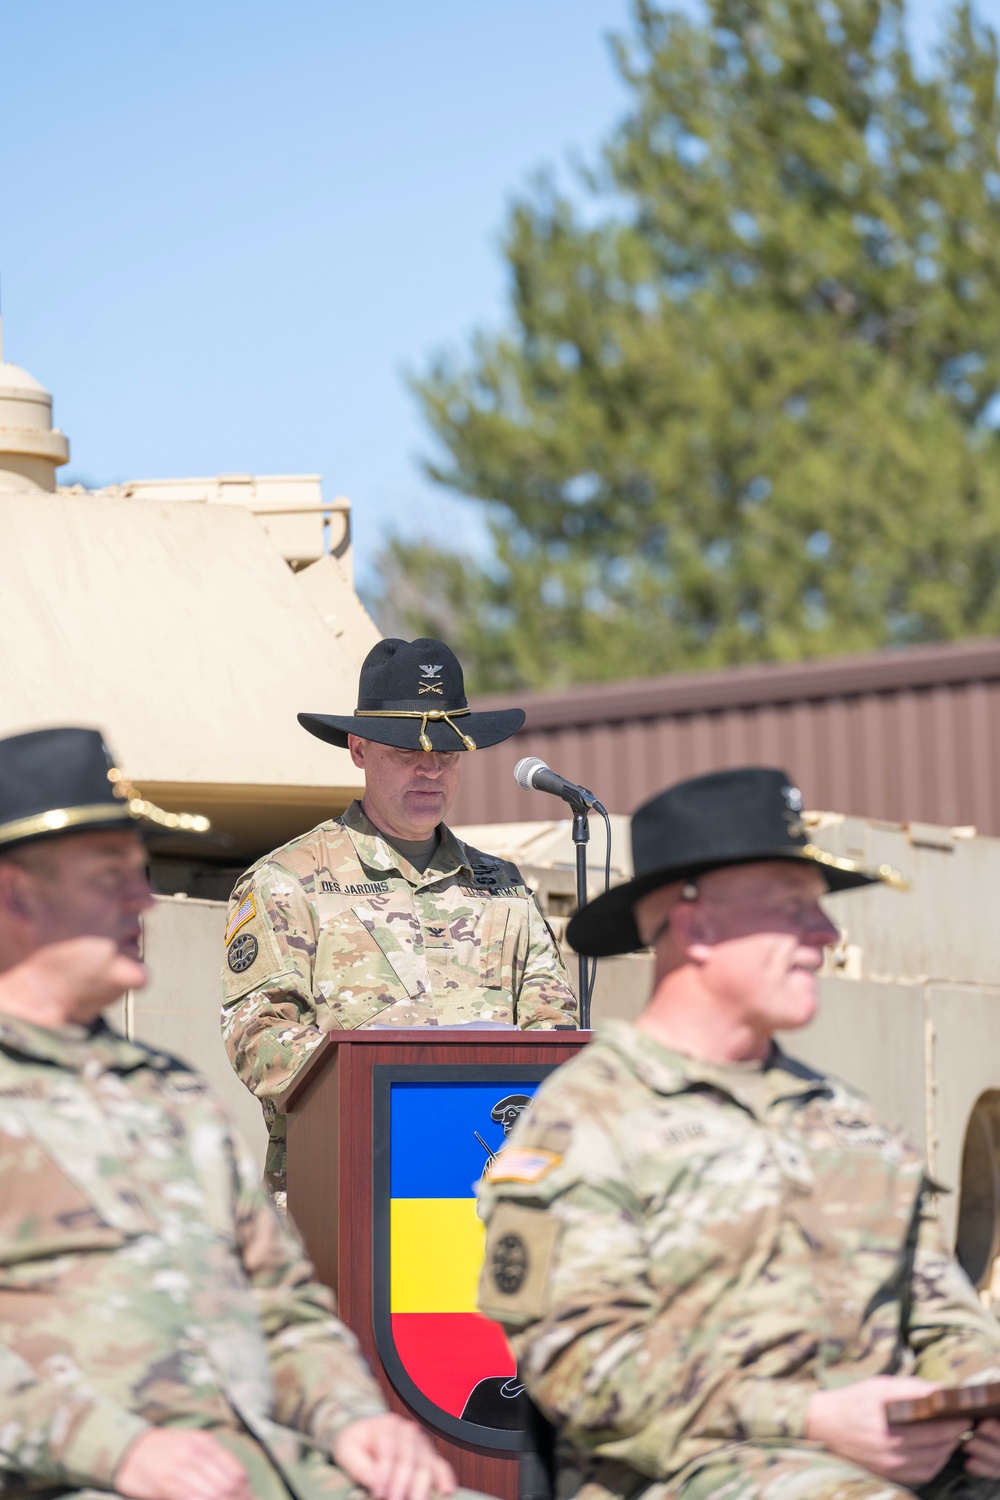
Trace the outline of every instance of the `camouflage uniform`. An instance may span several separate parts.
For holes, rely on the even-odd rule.
[[[112,1491],[116,1469],[131,1445],[152,1426],[207,1429],[244,1461],[257,1500],[301,1500],[363,1493],[328,1459],[336,1435],[353,1419],[380,1414],[386,1407],[349,1331],[335,1318],[332,1294],[315,1281],[296,1236],[265,1197],[226,1116],[200,1077],[175,1061],[128,1042],[105,1027],[45,1030],[0,1014],[0,1495]]]
[[[775,1050],[768,1064],[711,1065],[669,1051],[624,1022],[603,1026],[593,1044],[546,1082],[480,1189],[489,1231],[479,1307],[507,1329],[530,1395],[561,1429],[570,1471],[578,1474],[587,1500],[645,1493],[644,1500],[883,1500],[909,1493],[805,1441],[806,1407],[814,1391],[895,1371],[951,1382],[1000,1376],[1000,1330],[951,1256],[936,1217],[925,1205],[922,1158],[904,1136],[883,1126],[866,1101]],[[909,1234],[914,1266],[908,1335],[900,1345],[901,1300]]]
[[[235,1071],[262,1103],[270,1134],[265,1178],[273,1191],[283,1187],[285,1120],[274,1103],[326,1031],[380,1025],[403,1027],[488,1022],[515,1023],[522,1029],[577,1025],[577,1002],[550,929],[515,865],[466,846],[443,826],[440,845],[422,875],[380,835],[356,801],[343,814],[279,849],[251,868],[234,889],[229,912],[224,980],[223,1037]]]

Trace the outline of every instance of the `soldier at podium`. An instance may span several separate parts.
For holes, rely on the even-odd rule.
[[[233,891],[225,936],[223,1036],[234,1069],[262,1104],[270,1135],[264,1179],[280,1203],[283,1192],[285,1120],[274,1104],[327,1030],[379,1026],[576,1027],[579,1007],[552,934],[515,865],[463,844],[443,822],[459,788],[463,756],[509,739],[525,721],[521,709],[475,712],[467,704],[461,665],[442,641],[386,639],[374,646],[361,668],[357,709],[349,715],[299,714],[302,727],[330,744],[346,748],[365,775],[365,794],[344,812],[265,857],[248,871]]]

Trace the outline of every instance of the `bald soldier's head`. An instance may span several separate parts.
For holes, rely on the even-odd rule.
[[[639,1026],[670,1039],[669,1046],[717,1061],[767,1056],[773,1032],[807,1025],[817,1006],[817,980],[825,947],[836,942],[839,931],[820,905],[828,885],[817,867],[778,859],[711,870],[694,881],[675,881],[639,899],[634,912],[642,941],[655,947],[656,963],[653,993]]]

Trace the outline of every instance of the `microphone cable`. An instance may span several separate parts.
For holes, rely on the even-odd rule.
[[[593,809],[599,812],[604,822],[606,838],[605,869],[604,890],[605,894],[610,888],[612,831],[609,814],[601,802],[596,802]],[[594,958],[590,962],[587,983],[587,1004],[588,1014],[591,1005],[596,978],[598,959]]]

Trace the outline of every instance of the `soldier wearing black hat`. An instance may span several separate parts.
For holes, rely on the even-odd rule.
[[[206,819],[161,811],[131,787],[95,730],[62,727],[0,739],[0,1491],[11,1500],[125,1495],[138,1500],[349,1500],[367,1492],[378,1500],[425,1500],[454,1493],[454,1477],[417,1424],[389,1413],[349,1331],[335,1317],[332,1294],[316,1282],[294,1230],[270,1204],[226,1114],[199,1076],[179,1061],[127,1040],[104,1023],[101,1013],[125,991],[142,986],[141,914],[151,903],[144,844],[158,837],[206,833]]]
[[[479,1308],[505,1325],[526,1390],[560,1430],[565,1468],[558,1491],[598,1500],[712,1500],[899,1500],[913,1495],[1000,1496],[1000,1421],[939,1420],[906,1427],[889,1425],[886,1405],[951,1385],[1000,1377],[1000,1329],[954,1260],[934,1211],[921,1153],[848,1087],[793,1060],[776,1045],[774,1033],[806,1025],[817,1008],[817,974],[838,931],[822,905],[828,894],[875,884],[903,884],[888,866],[871,871],[813,845],[803,818],[801,793],[781,770],[750,768],[706,775],[674,786],[636,811],[632,825],[635,878],[579,910],[568,932],[577,951],[596,956],[655,948],[654,992],[636,1024],[605,1024],[590,1047],[548,1080],[496,1159],[480,1193],[489,1229]]]
[[[311,734],[348,751],[365,774],[365,795],[344,812],[258,861],[233,890],[225,938],[223,1034],[234,1069],[262,1104],[270,1133],[265,1179],[273,1193],[283,1194],[285,1121],[274,1104],[326,1030],[380,1026],[574,1027],[578,1004],[551,932],[516,866],[462,843],[444,822],[458,789],[463,759],[510,738],[525,721],[522,710],[476,712],[468,706],[460,662],[441,640],[378,642],[362,665],[357,709],[348,715],[301,713],[298,720]]]
[[[197,815],[165,812],[141,796],[115,764],[98,730],[54,727],[0,739],[0,934],[6,967],[43,945],[83,935],[105,937],[115,943],[124,960],[138,960],[141,949],[141,913],[149,903],[146,844],[180,836],[200,838],[209,831],[208,820]]]

